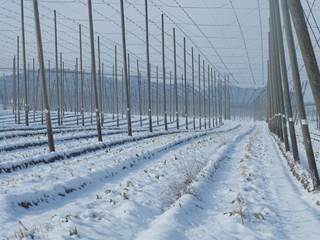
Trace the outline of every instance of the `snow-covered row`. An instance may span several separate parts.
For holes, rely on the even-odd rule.
[[[65,136],[61,125],[61,133],[57,133],[57,152],[40,154],[36,147],[0,153],[2,165],[9,168],[14,164],[22,166],[14,171],[0,174],[1,193],[0,197],[1,225],[0,238],[8,239],[150,239],[316,239],[320,232],[318,226],[320,222],[320,196],[318,192],[308,192],[293,175],[288,164],[292,159],[291,154],[281,151],[282,143],[269,133],[266,123],[226,121],[223,125],[210,129],[182,130],[175,129],[175,122],[170,122],[170,131],[163,131],[163,122],[160,117],[160,125],[155,124],[153,133],[148,132],[147,120],[140,128],[139,117],[135,118],[134,126],[135,130],[133,138],[126,135],[126,119],[121,119],[120,128],[112,130],[105,126],[104,131],[111,134],[104,135],[102,144],[94,138],[63,141],[74,136],[80,137],[95,131],[93,126],[76,127],[76,117],[71,115],[66,120]],[[37,129],[38,125],[34,124],[29,130],[30,135],[14,137],[36,143],[38,134],[33,135],[31,128]],[[307,173],[306,157],[300,142],[299,144],[302,166],[297,166],[302,173]],[[314,144],[316,150],[319,146],[316,140]],[[29,157],[21,158],[28,151]],[[317,138],[315,131],[311,137]]]

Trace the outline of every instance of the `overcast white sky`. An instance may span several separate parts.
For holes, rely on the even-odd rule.
[[[165,14],[166,69],[167,73],[173,70],[173,51],[172,28],[176,28],[178,53],[179,77],[183,72],[183,37],[187,38],[188,79],[191,80],[191,47],[194,47],[195,61],[198,61],[198,54],[208,63],[220,73],[233,73],[231,80],[233,84],[249,87],[261,87],[266,83],[267,73],[268,44],[267,39],[269,26],[268,21],[269,17],[268,0],[211,0],[149,0],[149,15],[151,63],[154,69],[157,64],[162,72],[161,51],[161,13]],[[79,57],[79,44],[78,23],[83,24],[84,65],[88,72],[90,67],[87,0],[39,0],[42,25],[42,29],[46,61],[54,61],[54,48],[53,9],[57,10],[58,23],[59,51],[63,53],[67,68],[73,68],[77,57]],[[118,46],[119,69],[122,65],[122,57],[119,0],[93,0],[95,37],[101,36],[101,55],[106,74],[111,74],[114,57],[114,45]],[[146,67],[145,44],[144,0],[124,0],[126,17],[127,48],[132,60],[132,75],[136,72],[136,58],[141,62],[141,69],[144,75]],[[0,49],[1,53],[0,58],[1,69],[11,68],[13,55],[16,54],[16,37],[21,34],[20,11],[20,0],[0,0]],[[27,58],[30,63],[36,55],[32,6],[31,0],[25,0],[25,11],[27,51]],[[317,1],[309,0],[315,16],[319,21],[319,13],[320,7]],[[310,11],[306,2],[307,0],[302,0],[307,16]],[[319,29],[314,28],[316,36],[320,36]],[[310,23],[315,26],[311,16]],[[238,22],[237,17],[241,26],[243,37]],[[196,73],[198,72],[198,67],[196,62]]]

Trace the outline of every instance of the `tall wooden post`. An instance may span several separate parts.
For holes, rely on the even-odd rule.
[[[282,6],[282,10],[285,28],[287,43],[290,60],[294,86],[295,91],[296,101],[300,118],[300,121],[304,143],[306,153],[310,170],[313,178],[313,184],[316,189],[320,188],[320,184],[318,172],[312,145],[305,109],[300,80],[300,77],[294,40],[293,36],[288,7],[287,0],[282,0],[281,2]],[[294,6],[290,6],[290,8],[294,8]],[[300,23],[294,23],[298,25]]]
[[[61,122],[63,125],[63,121],[65,116],[65,111],[67,111],[67,105],[65,99],[65,84],[66,80],[65,69],[65,63],[62,59],[62,53],[60,52],[61,61],[62,63],[61,80],[61,100],[62,106],[61,110],[62,110],[61,116],[62,116]]]
[[[218,107],[217,100],[218,102],[217,93],[217,74],[215,70],[214,72],[214,102],[215,114],[215,118],[216,122],[215,123],[217,127],[218,124]]]
[[[57,23],[56,14],[56,10],[54,10],[54,20],[55,38],[55,52],[56,70],[56,83],[57,105],[57,109],[58,125],[61,125],[60,106],[60,93],[59,76],[58,58],[58,51],[57,34]]]
[[[121,16],[122,36],[123,54],[124,74],[125,82],[126,96],[126,100],[127,110],[126,115],[127,113],[128,129],[128,135],[131,136],[132,136],[131,116],[130,102],[129,89],[128,71],[127,66],[127,59],[126,46],[125,27],[124,8],[123,0],[120,0],[121,6]],[[152,121],[151,124],[150,131],[152,131]],[[149,117],[151,117],[151,106],[150,109],[150,113]]]
[[[169,77],[169,108],[170,122],[172,121],[172,108],[173,110],[172,101],[172,74],[170,70]]]
[[[91,0],[88,0],[89,23],[90,27],[90,36],[91,56],[91,65],[92,73],[93,87],[95,100],[95,104],[96,110],[95,109],[96,115],[96,120],[98,135],[98,140],[101,141],[102,141],[102,136],[100,119],[99,106],[98,95],[96,77],[96,70],[95,57],[94,38],[93,20],[92,11],[92,5]]]
[[[3,106],[3,110],[7,110],[8,106],[8,97],[7,93],[6,80],[6,76],[7,75],[3,74],[3,97],[2,102]]]
[[[194,67],[194,50],[192,46],[192,48],[192,76],[192,106],[193,122],[193,126],[194,130],[196,128],[195,119],[195,84]]]
[[[76,58],[75,74],[75,93],[76,107],[75,111],[76,113],[77,125],[79,125],[79,119],[78,112],[79,104],[78,99],[79,101],[78,92],[79,94],[78,85],[78,80],[79,82],[78,75],[78,58]]]
[[[202,114],[201,107],[202,109],[201,100],[201,63],[200,54],[198,54],[198,79],[199,91],[198,89],[199,97],[198,103],[199,105],[199,126],[200,130],[202,128],[202,124],[201,120]]]
[[[21,0],[21,16],[22,34],[22,42],[23,60],[23,65],[24,83],[24,102],[25,118],[25,122],[26,126],[29,126],[29,114],[28,95],[28,85],[27,76],[26,57],[25,38],[24,19],[24,9],[23,0]]]
[[[159,81],[158,70],[158,66],[156,66],[156,107],[155,105],[156,109],[156,113],[157,125],[159,125]]]
[[[101,106],[103,119],[102,124],[104,124],[104,113],[106,110],[107,103],[106,96],[106,85],[104,71],[104,64],[102,61],[101,66],[101,71],[102,87],[102,104]]]
[[[137,68],[138,84],[138,101],[139,107],[140,123],[140,127],[142,127],[142,109],[141,94],[141,79],[139,67],[139,62],[137,58]]]
[[[224,99],[225,97],[224,102],[224,120],[227,120],[227,76],[225,73],[224,80]]]
[[[79,25],[79,35],[80,53],[80,75],[81,93],[81,108],[82,122],[82,126],[85,126],[84,113],[84,85],[83,72],[83,68],[82,51],[82,28],[80,23]]]
[[[111,92],[110,97],[111,101],[111,105],[112,119],[113,121],[115,118],[115,94],[116,96],[115,91],[115,67],[113,64],[112,69],[112,75]]]
[[[115,46],[115,86],[116,102],[116,115],[117,127],[119,127],[119,99],[118,82],[118,70],[117,63],[118,65],[117,60],[117,46]]]
[[[101,68],[101,60],[100,43],[100,38],[98,35],[98,77],[99,95],[99,107],[101,123],[101,126],[103,126],[104,119],[103,112],[103,99],[102,95],[103,91],[102,85]]]
[[[162,62],[163,80],[163,102],[164,120],[165,130],[168,130],[167,117],[167,107],[166,100],[167,102],[166,95],[166,75],[165,58],[165,44],[164,27],[164,16],[162,13],[161,17],[162,27]]]
[[[204,127],[206,130],[206,94],[205,79],[205,74],[206,76],[205,69],[205,62],[203,59],[203,108],[204,112],[203,110],[204,116]]]
[[[184,37],[184,68],[184,97],[185,113],[185,119],[186,129],[188,129],[188,98],[187,91],[188,93],[187,88],[187,78],[186,61],[187,61],[186,58],[186,38]]]
[[[50,105],[52,104],[51,101],[52,103],[51,96],[52,96],[51,91],[51,63],[49,59],[48,61],[48,99],[50,108],[50,110],[52,106]],[[28,78],[29,80],[30,65],[29,63],[28,66]],[[30,110],[30,103],[29,105],[29,112]]]
[[[128,80],[128,88],[129,90],[127,94],[126,92],[126,99],[129,98],[129,102],[131,107],[132,92],[131,94],[131,72],[130,63],[131,63],[130,59],[130,55],[128,52],[127,57],[128,64],[127,62]],[[130,107],[130,111],[131,113],[131,109]]]
[[[121,83],[121,110],[122,114],[121,114],[122,116],[122,120],[124,117],[124,110],[125,112],[124,105],[124,76],[123,69],[122,67],[121,74],[121,80],[122,78]]]
[[[63,125],[64,109],[64,98],[63,100],[64,94],[64,72],[63,67],[62,52],[60,52],[60,86],[59,84],[60,88],[60,121],[61,125]]]
[[[288,0],[288,4],[292,18],[295,28],[299,44],[303,58],[312,91],[314,100],[318,113],[320,113],[320,74],[318,65],[314,50],[312,44],[305,18],[303,8],[300,0]]]
[[[285,110],[283,96],[283,90],[281,81],[280,64],[279,52],[278,45],[279,45],[276,33],[275,23],[274,8],[273,0],[271,0],[270,8],[271,18],[271,37],[273,54],[272,55],[274,75],[274,79],[278,96],[277,98],[279,107],[278,115],[279,121],[281,127],[282,133],[280,138],[284,141],[285,145],[287,151],[289,151],[289,144],[287,130],[285,114]]]
[[[35,119],[36,105],[37,89],[39,89],[35,86],[39,85],[34,81],[36,81],[35,78],[35,60],[33,57],[32,64],[32,74],[33,90],[34,94],[33,95],[33,122],[35,122]]]
[[[285,57],[284,47],[282,34],[281,25],[279,5],[278,1],[274,1],[274,9],[276,33],[277,38],[278,42],[278,48],[280,60],[282,77],[284,90],[284,94],[286,102],[286,108],[288,119],[289,128],[293,152],[293,156],[296,162],[299,160],[298,148],[296,138],[294,123],[293,118],[289,88],[289,85],[287,75],[287,71]]]
[[[33,0],[34,18],[35,20],[36,34],[38,53],[40,72],[41,83],[42,97],[44,103],[46,118],[46,122],[48,141],[49,148],[50,152],[54,152],[55,150],[53,136],[51,124],[50,111],[49,103],[48,101],[46,84],[45,77],[45,69],[43,53],[42,41],[41,34],[40,23],[38,6],[38,2],[37,0]]]
[[[179,129],[179,108],[178,95],[178,91],[177,74],[177,65],[176,48],[176,39],[175,28],[173,28],[173,36],[174,54],[174,84],[175,96],[175,100],[176,108],[175,106],[176,116],[176,128]]]
[[[17,111],[16,112],[17,108],[17,101],[16,92],[17,94],[16,87],[16,57],[14,54],[13,63],[13,90],[12,94],[13,98],[13,113],[15,117],[15,123],[17,123],[17,113],[16,115]]]
[[[147,72],[148,90],[148,107],[149,125],[149,131],[151,132],[153,131],[152,126],[152,119],[151,100],[151,79],[150,68],[150,64],[149,45],[149,35],[148,20],[149,22],[148,15],[148,0],[145,0],[145,15],[146,33],[146,53],[147,63],[146,61],[147,67]]]
[[[222,122],[222,82],[220,74],[219,76],[218,83],[218,87],[219,103],[219,123],[221,126]]]
[[[231,112],[230,101],[231,101],[230,96],[230,75],[228,75],[227,84],[227,93],[228,109],[228,117],[229,121],[231,118],[231,114],[230,110]]]
[[[93,89],[94,87],[93,88],[94,83],[93,85],[92,71],[93,73],[92,69],[92,65],[91,67],[91,74],[90,89],[90,117],[91,125],[93,125],[93,96],[94,98],[93,93]]]
[[[214,85],[213,70],[211,67],[211,86],[212,102],[212,126],[215,127],[215,102],[214,89]]]
[[[17,97],[17,101],[18,117],[18,124],[22,123],[20,121],[20,65],[19,61],[20,57],[20,53],[19,44],[20,44],[19,40],[19,36],[17,36],[17,82],[16,80],[17,84],[17,94],[16,92]]]
[[[211,81],[210,74],[210,66],[208,63],[208,120],[209,130],[211,127],[211,93],[210,88],[211,90],[210,81]]]

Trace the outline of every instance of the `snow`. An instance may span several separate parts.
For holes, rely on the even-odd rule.
[[[85,127],[76,126],[76,117],[71,113],[67,113],[65,125],[59,127],[53,120],[57,153],[48,153],[46,144],[36,145],[41,141],[46,142],[45,129],[39,122],[32,123],[29,128],[12,123],[13,116],[6,112],[0,112],[0,167],[12,170],[0,172],[0,223],[1,227],[0,239],[182,239],[317,239],[320,233],[320,196],[318,192],[305,189],[292,173],[288,165],[292,158],[290,153],[283,154],[278,146],[279,142],[268,130],[267,125],[262,122],[250,122],[228,121],[214,128],[205,130],[175,130],[175,122],[170,122],[168,131],[163,131],[163,125],[154,124],[154,133],[147,132],[147,120],[140,129],[139,117],[133,116],[133,138],[126,135],[126,119],[121,119],[120,127],[115,126],[109,114],[103,130],[104,136],[102,144],[98,142],[95,129],[90,124],[89,117]],[[301,145],[301,137],[298,136],[302,164],[294,166],[309,179],[305,154]],[[314,148],[318,151],[320,144],[315,139]],[[16,149],[8,149],[7,146],[16,146]],[[316,130],[313,136],[317,140]],[[11,168],[15,165],[21,167]]]

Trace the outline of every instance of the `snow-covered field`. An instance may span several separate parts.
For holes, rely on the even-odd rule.
[[[108,114],[103,129],[103,143],[98,142],[94,122],[91,126],[90,114],[86,116],[86,127],[77,126],[74,113],[66,113],[63,126],[57,126],[55,117],[53,114],[54,133],[56,153],[48,153],[45,130],[37,113],[35,122],[31,119],[31,127],[14,124],[14,118],[9,111],[0,111],[0,230],[0,239],[163,239],[318,239],[320,235],[320,196],[318,192],[306,190],[289,170],[288,163],[292,158],[290,154],[283,154],[278,146],[278,142],[268,131],[267,125],[262,122],[250,122],[228,121],[211,129],[193,130],[191,122],[187,131],[182,124],[180,130],[175,130],[175,122],[170,122],[168,131],[164,131],[162,120],[158,126],[154,117],[155,132],[151,133],[147,131],[148,120],[144,116],[142,129],[138,117],[133,117],[133,137],[128,137],[126,131],[126,119],[120,119],[120,127]],[[308,181],[306,158],[302,147],[301,138],[298,134],[302,166],[295,166],[296,171],[305,174]],[[316,157],[319,165],[320,139],[319,132],[313,131],[313,140]]]

